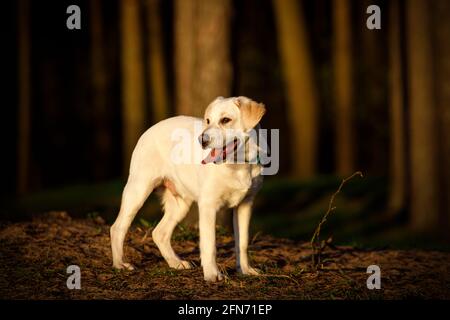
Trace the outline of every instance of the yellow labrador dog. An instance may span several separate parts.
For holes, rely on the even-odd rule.
[[[257,275],[258,271],[249,265],[247,253],[249,224],[253,200],[262,183],[262,166],[258,160],[261,149],[254,135],[250,134],[258,124],[265,112],[265,106],[245,97],[236,97],[228,98],[218,97],[207,107],[203,119],[184,116],[178,116],[161,121],[150,128],[142,135],[136,146],[132,155],[128,181],[123,191],[121,207],[117,219],[110,229],[113,263],[114,268],[133,270],[133,266],[123,260],[123,249],[124,239],[132,221],[148,196],[158,186],[164,187],[162,202],[164,209],[164,216],[152,233],[153,239],[169,266],[178,269],[189,269],[192,265],[187,261],[181,260],[171,247],[171,237],[175,227],[186,215],[193,201],[198,202],[199,212],[200,255],[205,281],[221,281],[224,277],[219,270],[216,263],[215,225],[217,212],[222,208],[234,208],[233,219],[237,269],[244,274]]]

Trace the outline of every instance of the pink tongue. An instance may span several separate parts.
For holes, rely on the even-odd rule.
[[[218,161],[219,160],[225,160],[226,156],[231,153],[236,145],[237,141],[233,141],[228,144],[223,148],[217,149],[212,149],[208,156],[200,163],[205,164]]]
[[[202,164],[205,164],[213,162],[219,159],[221,156],[223,152],[222,153],[222,149],[212,149],[210,153],[208,155],[203,161],[202,159]]]

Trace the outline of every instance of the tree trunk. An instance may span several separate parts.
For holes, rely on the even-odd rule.
[[[174,9],[175,56],[174,68],[175,70],[175,105],[177,114],[182,115],[200,115],[200,110],[194,111],[193,100],[193,90],[194,66],[195,50],[194,46],[195,30],[195,16],[196,0],[175,0]]]
[[[367,16],[366,9],[374,2],[371,0],[358,1],[357,7],[358,11],[358,20],[364,27],[359,29],[351,42],[356,44],[359,38],[358,50],[359,62],[352,61],[352,66],[356,66],[353,81],[354,85],[352,114],[356,116],[353,119],[354,123],[353,127],[358,130],[359,136],[364,136],[364,144],[359,144],[354,139],[353,158],[354,166],[364,165],[364,170],[368,174],[379,175],[386,175],[386,169],[389,165],[388,149],[378,147],[381,146],[388,146],[388,140],[385,133],[389,131],[389,124],[386,120],[389,116],[389,110],[385,106],[389,104],[388,95],[389,78],[388,49],[389,35],[385,34],[380,30],[371,30],[365,27]],[[356,119],[357,108],[360,104],[364,109],[363,116]],[[381,9],[383,14],[389,11]],[[389,33],[391,27],[385,28]],[[395,22],[400,21],[398,17]],[[393,1],[389,1],[389,6]]]
[[[408,49],[409,57],[408,61],[409,85],[410,116],[409,120],[411,160],[410,168],[411,174],[411,226],[415,231],[424,232],[436,230],[439,223],[439,192],[438,188],[437,153],[436,106],[433,83],[433,56],[432,52],[429,2],[425,0],[410,0],[406,6],[407,16]]]
[[[149,72],[151,100],[154,123],[165,119],[169,115],[168,104],[168,98],[166,76],[166,63],[164,58],[163,41],[163,34],[161,26],[160,0],[147,0],[148,26],[148,31],[149,51],[148,55],[149,59]]]
[[[437,104],[437,108],[439,116],[439,126],[440,136],[439,140],[440,146],[440,163],[439,163],[441,182],[440,186],[441,192],[441,210],[442,215],[441,224],[446,233],[450,225],[450,132],[450,40],[450,21],[448,18],[450,15],[450,2],[446,0],[438,0],[433,3],[436,14],[434,27],[436,34],[436,64]]]
[[[131,155],[134,148],[141,134],[144,132],[146,123],[145,102],[145,84],[143,56],[141,24],[139,0],[120,0],[121,40],[121,45],[122,89],[122,109],[123,143],[123,153],[124,173],[128,172]]]
[[[179,0],[175,1],[175,49],[176,95],[176,113],[201,117],[208,104],[218,96],[228,96],[231,92],[231,79],[230,34],[231,0],[212,0],[208,1],[194,0],[190,1]]]
[[[17,157],[17,190],[18,194],[23,194],[28,191],[29,174],[30,164],[30,158],[31,104],[31,87],[30,46],[31,42],[30,33],[30,4],[29,0],[19,0],[18,3],[18,90],[19,94],[18,101],[18,124]]]
[[[175,33],[175,88],[176,98],[175,107],[177,114],[202,117],[208,104],[218,96],[229,96],[231,92],[232,79],[230,43],[231,21],[231,0],[176,0],[174,9]],[[232,215],[218,215],[217,224],[229,226],[232,221]],[[191,224],[198,219],[198,214],[191,209],[186,221]]]
[[[390,178],[389,209],[394,214],[405,208],[405,192],[406,176],[405,141],[404,104],[404,92],[402,70],[401,39],[400,16],[399,0],[391,0],[390,5],[389,28],[389,61],[390,71],[389,75],[390,97]]]
[[[95,126],[94,145],[94,151],[96,158],[94,172],[94,177],[99,180],[104,179],[108,176],[111,151],[111,142],[109,126],[111,112],[108,107],[107,99],[108,93],[108,81],[105,63],[104,39],[102,23],[103,23],[101,0],[90,0],[90,7],[91,54],[92,89],[93,91],[93,122]]]
[[[354,155],[353,110],[352,106],[353,102],[353,81],[351,34],[351,23],[350,0],[334,0],[333,14],[334,36],[334,73],[336,120],[336,169],[338,174],[343,175],[349,175],[354,169]]]
[[[317,172],[317,147],[318,139],[317,116],[319,106],[313,69],[313,62],[310,51],[302,5],[296,0],[274,0],[273,3],[278,34],[279,46],[287,91],[288,111],[287,109],[292,135],[292,154],[293,174],[299,178],[309,178]]]
[[[197,7],[195,47],[197,50],[194,68],[195,72],[193,81],[194,107],[195,110],[200,109],[200,113],[196,115],[202,116],[205,109],[216,97],[221,96],[228,97],[231,93],[232,77],[230,33],[231,31],[231,1],[227,0],[211,0],[207,1],[197,0]]]

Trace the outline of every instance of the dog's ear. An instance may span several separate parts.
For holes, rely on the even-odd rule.
[[[266,111],[264,104],[256,102],[248,98],[244,97],[239,97],[234,100],[235,104],[239,107],[241,114],[245,130],[249,130],[255,127],[260,121]]]

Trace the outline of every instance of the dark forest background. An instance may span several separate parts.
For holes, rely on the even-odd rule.
[[[335,0],[298,1],[294,0],[123,0],[57,1],[3,0],[1,13],[2,49],[2,172],[0,215],[5,219],[23,218],[49,210],[66,210],[75,215],[103,216],[110,221],[116,214],[131,152],[140,134],[159,120],[177,114],[201,116],[208,103],[216,97],[245,95],[266,105],[268,111],[262,122],[263,128],[280,128],[280,170],[278,175],[267,178],[256,205],[252,229],[277,235],[308,240],[341,179],[360,169],[365,178],[349,181],[335,204],[337,208],[327,225],[327,231],[341,242],[381,244],[448,246],[450,215],[450,1],[446,0],[405,0],[401,1]],[[66,8],[74,3],[81,8],[81,30],[68,30]],[[378,5],[381,10],[381,30],[369,30],[366,25],[368,5]],[[156,198],[152,197],[143,210],[141,223],[145,225],[160,216]]]

